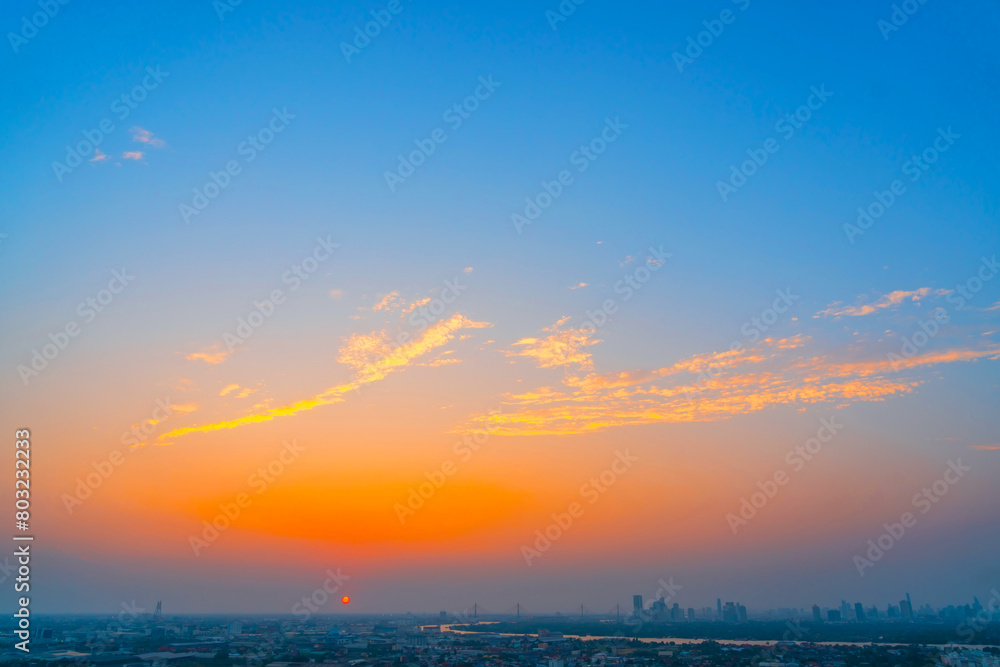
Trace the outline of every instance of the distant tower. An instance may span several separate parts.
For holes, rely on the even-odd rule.
[[[634,615],[638,616],[642,613],[643,609],[643,595],[633,595],[633,601]]]
[[[819,606],[814,604],[812,608],[813,621],[817,623],[821,623],[822,619],[821,610]]]
[[[153,618],[156,620],[162,619],[162,601],[158,601],[153,614]]]
[[[721,598],[717,598],[717,614],[719,618],[722,618],[723,614]]]
[[[857,621],[862,623],[866,622],[866,617],[865,613],[863,609],[862,603],[858,602],[859,603],[855,603],[854,609],[856,618]]]

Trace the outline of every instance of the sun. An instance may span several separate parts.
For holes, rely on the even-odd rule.
[[[348,596],[343,596],[341,601],[342,601],[343,604],[348,604],[350,601],[350,597]]]

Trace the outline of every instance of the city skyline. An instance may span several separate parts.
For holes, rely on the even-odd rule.
[[[480,604],[555,610],[623,608],[675,581],[680,608],[714,607],[717,597],[755,609],[897,604],[907,591],[918,606],[989,600],[1000,585],[1000,416],[1000,237],[995,109],[1000,11],[994,3],[863,3],[790,7],[747,0],[692,6],[561,1],[471,5],[450,0],[278,4],[229,0],[122,8],[53,0],[17,0],[0,12],[4,35],[0,245],[0,426],[12,441],[2,472],[16,482],[30,452],[31,497],[13,496],[11,534],[32,537],[30,607],[35,614],[106,613],[136,599],[180,613],[281,613],[326,584],[357,613],[434,612]]]

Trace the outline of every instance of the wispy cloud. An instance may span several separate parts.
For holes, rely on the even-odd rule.
[[[383,331],[353,336],[347,339],[339,351],[338,361],[353,368],[355,372],[352,380],[334,385],[316,394],[300,400],[273,408],[267,407],[235,419],[175,429],[160,436],[159,441],[169,441],[194,433],[201,433],[234,428],[250,424],[270,421],[277,418],[290,416],[322,406],[343,402],[347,394],[367,384],[379,381],[394,372],[402,370],[424,355],[453,341],[460,330],[492,327],[490,323],[473,321],[457,313],[446,320],[442,320],[427,328],[420,336],[409,342],[394,348],[389,345],[390,338],[387,332]]]
[[[399,295],[398,291],[392,291],[384,296],[381,300],[372,307],[372,311],[387,311],[392,309],[396,305],[400,303]]]
[[[514,345],[523,349],[506,352],[510,356],[520,356],[534,358],[538,366],[544,368],[562,366],[574,366],[581,369],[592,369],[592,356],[585,348],[601,342],[593,337],[594,329],[562,328],[570,317],[563,317],[553,325],[544,329],[546,336],[519,339]]]
[[[257,390],[242,387],[238,384],[234,383],[228,385],[221,390],[219,394],[220,398],[228,395],[228,394],[233,393],[235,398],[244,398],[254,393]]]
[[[942,289],[934,289],[926,287],[911,291],[899,290],[889,293],[870,303],[860,303],[853,305],[844,305],[840,302],[832,303],[824,310],[818,312],[814,317],[821,317],[821,316],[838,318],[844,316],[865,316],[889,308],[894,308],[907,301],[918,302],[926,297],[947,295],[950,290]],[[865,298],[859,297],[859,301]]]
[[[816,349],[810,337],[797,336],[789,338],[768,338],[753,347],[694,355],[659,368],[608,373],[569,374],[561,380],[561,386],[544,386],[527,392],[503,395],[504,414],[477,414],[457,430],[468,433],[485,427],[500,435],[565,435],[594,432],[620,426],[673,422],[716,421],[780,406],[804,407],[825,402],[839,408],[855,402],[880,401],[915,391],[922,381],[911,374],[922,367],[983,359],[1000,360],[1000,347],[929,350],[901,361],[880,357],[856,358],[849,349],[830,352]],[[563,339],[567,331],[554,328],[550,337],[520,341],[527,346],[522,355],[535,357],[541,367],[574,365],[583,370],[591,368],[590,353],[581,348],[598,342],[576,333]]]
[[[976,445],[970,447],[978,450],[986,450],[991,451],[1000,450],[1000,444],[995,445]]]
[[[94,157],[93,157],[88,161],[93,162],[99,162],[107,160],[109,156],[98,148],[96,148]]]
[[[197,352],[188,354],[185,358],[188,360],[199,361],[214,365],[220,364],[224,362],[231,352],[227,350],[222,350],[219,345],[214,345]]]
[[[581,282],[577,284],[569,287],[570,290],[574,290],[583,288],[588,286],[588,283],[582,282]]]
[[[130,130],[133,141],[143,143],[154,148],[161,148],[165,146],[165,142],[161,139],[154,137],[152,132],[143,128],[134,125]]]
[[[127,151],[122,154],[122,157],[125,159],[138,161],[143,159],[145,154],[141,151]]]

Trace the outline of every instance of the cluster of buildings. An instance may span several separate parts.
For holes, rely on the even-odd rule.
[[[426,667],[580,667],[596,665],[665,665],[671,667],[851,667],[862,665],[894,667],[1000,667],[1000,649],[987,650],[939,649],[934,647],[848,644],[832,645],[786,642],[768,644],[637,640],[626,637],[581,638],[544,630],[530,634],[509,635],[492,632],[458,632],[432,618],[388,617],[341,621],[329,616],[304,621],[285,618],[137,618],[124,626],[115,619],[92,617],[47,619],[36,633],[30,655],[3,653],[3,663],[47,667]]]

